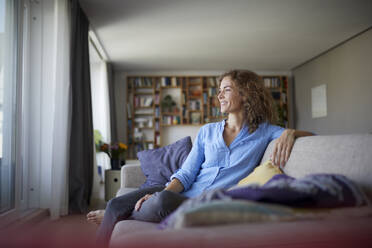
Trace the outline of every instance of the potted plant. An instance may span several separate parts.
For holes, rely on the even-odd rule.
[[[119,142],[115,142],[110,144],[104,143],[100,146],[100,151],[104,152],[110,157],[111,161],[111,169],[116,170],[120,170],[121,166],[125,165],[125,156],[126,150],[129,148],[123,143]]]

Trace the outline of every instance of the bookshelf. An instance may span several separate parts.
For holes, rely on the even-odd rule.
[[[136,153],[142,150],[162,147],[162,133],[164,128],[171,126],[193,125],[194,126],[202,125],[206,123],[219,121],[224,117],[221,116],[217,97],[219,84],[218,80],[218,76],[127,76],[127,119],[128,155],[128,159],[136,158]],[[270,90],[275,102],[279,117],[278,125],[288,128],[288,78],[285,76],[277,76],[263,76],[264,86]]]
[[[270,91],[275,103],[275,107],[277,111],[278,115],[278,120],[277,125],[288,128],[289,126],[289,117],[288,94],[288,77],[286,76],[279,76],[273,75],[275,76],[262,76],[263,80],[264,86]]]

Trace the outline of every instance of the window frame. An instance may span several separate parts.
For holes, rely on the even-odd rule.
[[[14,151],[14,175],[14,207],[0,214],[0,227],[5,226],[21,218],[23,211],[27,209],[26,193],[27,191],[25,180],[27,178],[26,169],[23,165],[22,152],[23,151],[22,144],[22,93],[24,74],[23,76],[24,63],[23,58],[24,53],[29,51],[24,50],[24,46],[25,42],[23,32],[25,18],[24,14],[29,10],[29,1],[25,0],[16,0],[14,3],[15,12],[14,19],[14,27],[16,44],[14,48],[15,57],[14,76],[14,82],[16,83],[15,94],[15,119],[14,117],[15,124],[12,131],[13,133],[14,144],[12,144]]]

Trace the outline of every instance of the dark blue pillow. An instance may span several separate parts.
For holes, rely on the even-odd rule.
[[[191,138],[192,137],[188,136],[184,138],[177,141],[176,142],[164,147],[156,149],[146,150],[137,153],[138,159],[140,160],[141,168],[143,172],[146,177],[146,181],[140,188],[145,188],[157,186],[164,186],[169,180],[171,175],[175,173],[182,165],[192,148],[192,143]]]

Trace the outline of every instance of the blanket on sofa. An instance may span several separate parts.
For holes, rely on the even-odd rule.
[[[343,175],[331,174],[314,174],[298,179],[293,178],[284,174],[275,176],[262,186],[256,185],[251,185],[233,188],[229,190],[220,189],[208,191],[198,197],[187,200],[174,212],[161,222],[159,228],[174,228],[195,225],[206,225],[256,221],[291,220],[301,218],[309,218],[309,214],[297,210],[291,207],[312,208],[312,209],[319,208],[357,207],[369,204],[368,199],[358,186]],[[371,212],[369,207],[367,213]]]

